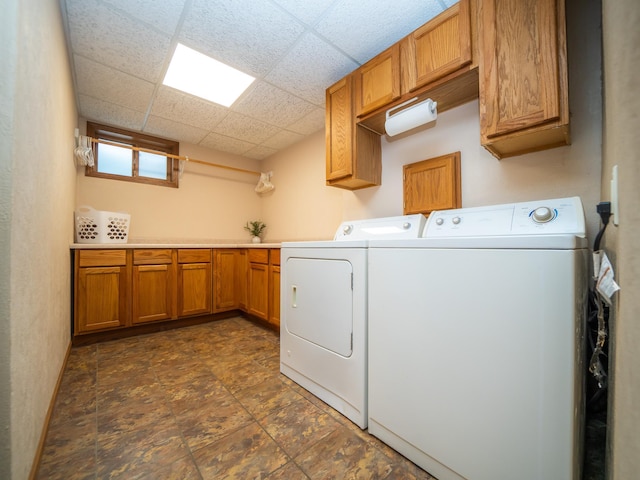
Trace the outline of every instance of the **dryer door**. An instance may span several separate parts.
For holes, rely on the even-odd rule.
[[[305,340],[332,351],[344,357],[349,357],[352,353],[353,311],[352,264],[344,260],[291,257],[285,264],[287,285],[283,285],[285,302],[281,306],[285,326],[288,332]]]

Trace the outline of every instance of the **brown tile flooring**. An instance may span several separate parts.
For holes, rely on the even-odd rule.
[[[429,475],[279,373],[279,340],[277,334],[239,317],[202,325],[72,349],[55,406],[37,478],[42,479],[287,479],[431,479]]]

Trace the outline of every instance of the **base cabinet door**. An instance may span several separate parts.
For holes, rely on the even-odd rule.
[[[263,320],[267,321],[269,317],[269,249],[248,249],[248,288],[247,292],[248,300],[247,312]]]
[[[240,257],[238,250],[234,249],[216,249],[214,252],[214,313],[223,312],[239,308],[238,278],[238,264]]]
[[[186,250],[178,250],[178,317],[188,316],[211,313],[212,309],[211,254],[211,250],[206,249],[198,250],[184,249]]]
[[[125,250],[90,250],[75,252],[74,334],[82,334],[128,326],[130,320],[130,304],[131,298],[130,275],[130,264]]]
[[[269,323],[275,326],[279,327],[280,323],[280,265],[273,265],[269,267],[269,292],[270,290],[269,300],[270,304]]]
[[[132,323],[136,324],[173,319],[174,315],[175,268],[171,249],[136,249],[133,253],[133,294]]]

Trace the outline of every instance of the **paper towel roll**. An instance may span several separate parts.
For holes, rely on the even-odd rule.
[[[429,99],[411,106],[393,115],[389,114],[394,110],[399,108],[417,99],[413,99],[387,111],[386,117],[385,128],[387,135],[394,136],[417,127],[436,120],[437,116],[437,103]]]

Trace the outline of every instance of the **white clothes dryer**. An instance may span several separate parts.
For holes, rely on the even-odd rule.
[[[589,258],[582,205],[578,197],[512,204],[432,212],[420,239],[369,243],[369,432],[380,439],[441,480],[493,480],[498,479],[543,480],[557,479],[580,480],[581,470],[585,369],[583,357]]]
[[[374,238],[419,238],[427,219],[422,214],[343,222],[339,227],[332,241],[283,242],[281,246],[281,289],[280,366],[281,372],[344,415],[361,428],[367,427],[367,260],[368,242]]]

